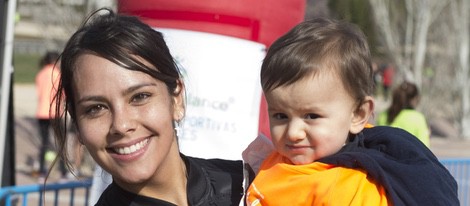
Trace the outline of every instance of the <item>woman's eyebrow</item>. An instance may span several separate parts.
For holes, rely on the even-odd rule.
[[[141,84],[135,85],[128,88],[122,92],[122,95],[126,95],[135,91],[141,88],[145,87],[152,86],[156,87],[157,85],[154,83],[143,83]]]
[[[104,101],[104,98],[100,96],[93,96],[89,95],[91,96],[84,96],[84,97],[79,99],[77,102],[77,104],[79,104],[83,102],[92,101]]]
[[[122,92],[122,95],[126,95],[131,93],[141,88],[151,86],[158,86],[154,83],[142,83],[144,84],[140,84],[132,86],[128,88]],[[90,101],[104,101],[105,99],[104,97],[91,95],[89,96],[85,96],[79,99],[77,102],[79,104],[83,102]]]

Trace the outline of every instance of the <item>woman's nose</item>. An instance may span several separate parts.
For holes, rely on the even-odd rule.
[[[136,119],[134,114],[133,116],[131,109],[127,107],[123,107],[115,108],[112,114],[112,122],[110,130],[110,134],[115,135],[120,135],[122,136],[130,132],[135,131],[136,127]]]

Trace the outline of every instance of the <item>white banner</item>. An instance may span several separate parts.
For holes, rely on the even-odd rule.
[[[258,134],[258,124],[261,89],[259,79],[259,73],[262,61],[265,55],[265,46],[259,43],[221,35],[183,30],[158,28],[164,35],[171,52],[182,70],[186,87],[186,116],[182,123],[182,131],[179,135],[180,150],[186,155],[207,158],[241,159],[241,153]]]

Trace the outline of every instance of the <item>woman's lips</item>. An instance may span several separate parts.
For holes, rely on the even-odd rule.
[[[112,150],[118,154],[123,155],[127,155],[135,152],[141,149],[146,146],[149,140],[148,138],[145,139],[135,144],[125,147],[113,148]]]

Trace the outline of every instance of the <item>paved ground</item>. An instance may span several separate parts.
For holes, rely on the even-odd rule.
[[[36,95],[34,85],[15,85],[14,90],[15,117],[16,149],[16,167],[17,172],[16,179],[18,185],[29,184],[35,184],[38,180],[30,175],[34,160],[37,158],[39,144],[39,140],[36,122],[34,118],[34,113],[36,106]],[[457,138],[439,138],[433,137],[431,140],[431,150],[440,158],[450,158],[461,157],[470,158],[470,141],[462,141]],[[379,101],[377,102],[378,109],[384,108],[384,103]],[[51,180],[52,181],[56,181],[58,176],[53,174]]]

